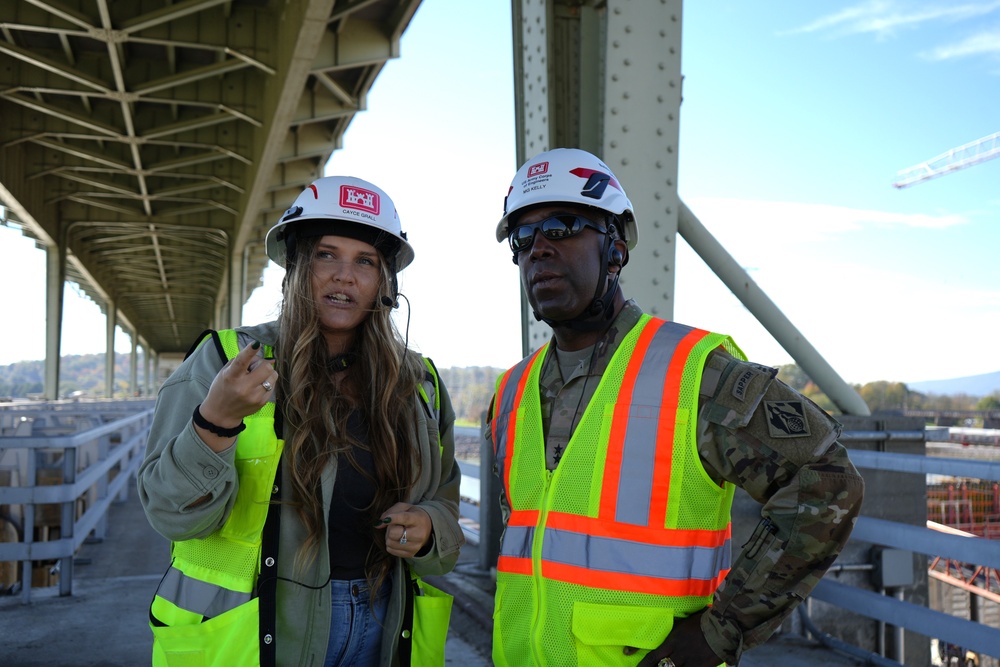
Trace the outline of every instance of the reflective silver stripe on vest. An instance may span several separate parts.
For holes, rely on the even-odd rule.
[[[545,532],[542,554],[543,561],[549,561],[591,570],[676,580],[696,579],[710,580],[731,567],[730,539],[718,547],[685,547],[654,545],[548,528]]]
[[[508,525],[504,531],[500,554],[504,556],[523,558],[531,558],[535,529],[533,526],[512,526]]]
[[[164,577],[156,593],[160,597],[187,611],[203,615],[208,618],[214,618],[251,600],[251,594],[237,592],[187,576],[177,568],[170,567]]]
[[[667,321],[659,327],[649,345],[634,382],[624,442],[616,508],[616,522],[647,526],[649,520],[656,452],[658,445],[658,432],[661,404],[664,400],[664,380],[678,344],[693,328]],[[677,400],[676,394],[670,399]]]
[[[501,479],[503,479],[503,471],[506,461],[507,438],[509,425],[509,420],[517,418],[513,412],[518,393],[517,389],[524,374],[531,365],[532,360],[536,358],[535,354],[520,362],[511,369],[503,391],[500,395],[498,409],[495,418],[499,419],[496,442],[496,461],[501,467]]]

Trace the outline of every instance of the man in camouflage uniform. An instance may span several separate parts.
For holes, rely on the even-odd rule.
[[[711,604],[677,620],[660,645],[652,650],[621,646],[622,664],[673,667],[712,667],[722,662],[737,664],[743,651],[765,642],[819,581],[847,541],[861,506],[863,481],[837,440],[842,427],[820,408],[776,378],[776,370],[747,362],[718,346],[704,360],[697,402],[697,450],[704,472],[717,485],[735,484],[763,505],[762,520],[711,597]],[[574,432],[622,340],[639,322],[643,312],[633,300],[626,301],[618,285],[618,276],[636,242],[637,230],[630,202],[606,165],[588,152],[558,148],[530,159],[515,175],[496,238],[510,242],[527,297],[536,317],[552,326],[554,335],[537,379],[546,468],[555,471],[568,447],[572,448]],[[524,613],[524,605],[500,603],[499,592],[494,624],[507,624],[506,614]],[[496,422],[503,420],[499,399],[491,406],[489,436],[499,440]],[[554,664],[583,664],[572,650],[545,659]],[[506,499],[519,492],[501,485],[505,526],[511,511]],[[513,661],[494,641],[494,659],[499,665]],[[504,460],[498,460],[500,479],[512,486],[517,482],[504,477]]]

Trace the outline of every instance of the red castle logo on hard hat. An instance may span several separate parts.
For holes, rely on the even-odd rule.
[[[537,164],[533,165],[528,168],[527,175],[528,178],[539,176],[544,174],[548,172],[549,162],[542,162]]]
[[[378,193],[365,189],[353,186],[342,185],[340,189],[340,205],[344,208],[359,210],[378,215],[380,211],[380,198]]]

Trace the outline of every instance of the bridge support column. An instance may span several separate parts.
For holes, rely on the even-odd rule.
[[[113,398],[114,382],[115,352],[116,301],[112,299],[106,303],[106,354],[105,377],[105,398]]]
[[[236,254],[230,248],[229,279],[229,286],[227,298],[228,304],[228,317],[224,328],[233,328],[239,326],[242,322],[242,310],[243,302],[242,295],[245,283],[245,273],[246,267],[242,254]]]
[[[129,390],[131,395],[138,397],[141,393],[138,381],[138,335],[137,331],[133,329],[131,333],[130,374]]]
[[[53,400],[59,398],[60,363],[61,357],[61,328],[63,316],[64,288],[66,255],[64,244],[46,246],[46,344],[44,392],[47,399]]]
[[[626,187],[637,215],[642,243],[630,252],[630,264],[620,280],[625,292],[650,313],[668,319],[673,317],[675,252],[679,204],[677,189],[679,118],[681,95],[681,0],[642,2],[611,0],[601,6],[564,0],[519,0],[513,4],[515,97],[518,164],[552,147],[580,147],[601,157]],[[550,336],[549,328],[530,317],[522,294],[523,340],[526,354],[540,347]]]
[[[149,396],[153,395],[153,380],[151,375],[152,361],[153,354],[149,345],[148,342],[143,342],[144,356],[144,395]]]

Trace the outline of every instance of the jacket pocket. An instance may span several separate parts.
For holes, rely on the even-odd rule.
[[[648,651],[660,646],[673,627],[674,617],[672,610],[654,607],[639,607],[591,603],[578,601],[574,603],[571,624],[577,655],[577,664],[581,666],[626,665],[636,665]],[[630,646],[641,650],[630,656],[624,655],[623,649]]]
[[[151,625],[154,638],[152,656],[152,667],[231,667],[235,665],[259,665],[258,597],[248,602],[209,620],[192,625],[162,626]]]
[[[270,438],[259,442],[248,443],[246,447],[238,448],[234,462],[239,481],[237,496],[228,519],[219,532],[225,538],[252,544],[258,543],[266,518],[272,496],[275,472],[280,454],[276,439]]]

